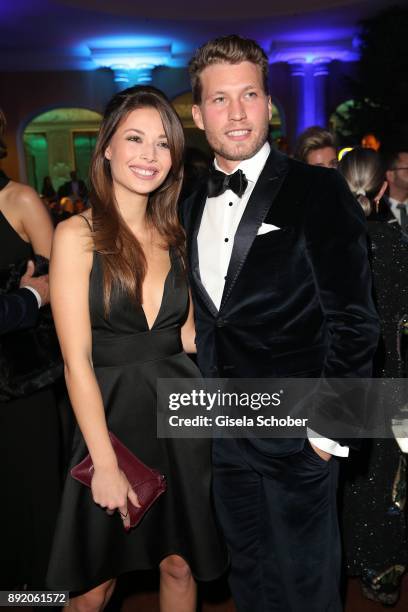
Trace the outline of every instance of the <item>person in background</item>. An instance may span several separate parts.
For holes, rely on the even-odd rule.
[[[45,198],[50,201],[55,199],[57,195],[57,194],[54,188],[50,177],[49,176],[45,176],[43,180],[43,182],[41,190],[41,196]]]
[[[307,129],[299,136],[295,147],[294,158],[305,163],[312,165],[320,166],[328,168],[337,168],[338,163],[337,154],[337,148],[333,134],[324,128],[317,126],[312,126]]]
[[[59,188],[58,193],[59,198],[67,197],[71,198],[75,201],[80,199],[81,200],[86,201],[88,196],[88,190],[84,181],[78,178],[77,170],[70,171],[70,180],[66,182]]]
[[[46,205],[48,209],[54,226],[56,226],[60,219],[60,207],[57,193],[55,190],[50,177],[46,176],[43,181],[40,196]]]
[[[352,456],[349,463],[344,468],[344,490],[342,520],[347,570],[350,575],[360,577],[364,593],[368,598],[391,606],[398,600],[401,578],[407,567],[408,557],[408,543],[406,518],[406,459],[395,440],[391,438],[368,440],[358,456]],[[381,337],[375,358],[374,377],[399,378],[404,377],[404,363],[398,347],[399,322],[408,312],[408,245],[404,242],[401,227],[396,223],[389,223],[381,213],[381,201],[387,187],[385,168],[378,153],[371,149],[355,148],[341,159],[339,168],[368,219],[368,228],[371,245],[371,261],[374,283],[375,300],[381,323]]]
[[[49,554],[60,497],[60,476],[59,469],[60,447],[60,424],[53,389],[43,381],[44,386],[38,383],[38,390],[20,397],[3,399],[0,403],[0,429],[1,433],[0,458],[0,479],[2,490],[2,500],[0,506],[0,585],[3,590],[17,588],[44,589]],[[0,169],[0,274],[4,291],[10,279],[10,269],[38,255],[48,259],[50,255],[53,232],[53,226],[46,208],[35,191],[30,187],[9,179]],[[17,335],[24,332],[13,331],[0,339],[0,365],[4,376],[12,364],[1,362],[1,344],[6,341],[18,344]],[[39,366],[35,355],[25,355],[23,345],[16,359],[20,368],[26,361],[34,368]],[[5,157],[7,150],[3,138],[6,127],[5,115],[0,110],[0,158]],[[1,379],[0,386],[3,392]]]
[[[408,146],[384,153],[385,166],[386,172],[386,178],[388,185],[388,192],[386,197],[386,201],[392,214],[400,225],[407,239],[408,237]]]

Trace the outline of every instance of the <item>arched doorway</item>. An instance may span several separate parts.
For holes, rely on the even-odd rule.
[[[82,108],[55,108],[39,115],[28,123],[23,133],[24,148],[28,183],[40,193],[44,176],[50,176],[54,187],[56,190],[69,179],[70,170],[77,170],[78,176],[86,181],[88,177],[89,164],[102,117],[98,112]]]

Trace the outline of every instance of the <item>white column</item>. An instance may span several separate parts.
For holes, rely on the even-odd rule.
[[[121,91],[129,86],[129,66],[122,64],[115,64],[110,67],[113,73],[115,87],[116,91]]]
[[[327,109],[327,88],[329,69],[329,64],[331,60],[328,58],[317,58],[313,63],[314,96],[314,106],[315,124],[326,128],[328,124]]]
[[[136,83],[139,84],[147,84],[151,82],[152,80],[152,75],[153,69],[156,67],[152,64],[143,64],[141,65],[136,67]]]

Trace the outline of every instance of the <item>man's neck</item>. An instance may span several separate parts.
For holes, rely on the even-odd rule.
[[[243,162],[247,162],[252,163],[253,158],[259,158],[262,154],[263,148],[267,147],[266,155],[268,155],[270,151],[270,146],[266,141],[262,145],[251,157],[240,160],[231,160],[227,159],[219,154],[215,152],[214,153],[216,165],[216,168],[228,174],[232,174]],[[262,156],[262,167],[265,161]]]
[[[397,187],[392,187],[394,188],[390,188],[389,195],[389,197],[398,202],[405,203],[408,199],[408,191],[401,189]]]
[[[242,160],[228,160],[222,157],[217,154],[215,154],[215,158],[220,169],[224,172],[228,174],[230,174],[238,167]]]

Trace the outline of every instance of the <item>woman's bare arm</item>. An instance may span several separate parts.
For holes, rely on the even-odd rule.
[[[24,238],[31,243],[34,253],[50,258],[52,240],[54,229],[50,216],[45,206],[35,191],[31,188],[25,185],[17,185],[16,198],[20,210],[22,231]]]
[[[52,308],[65,366],[65,377],[71,402],[75,415],[93,461],[95,470],[92,482],[92,490],[95,502],[110,509],[120,508],[123,515],[127,513],[127,496],[138,506],[137,498],[120,470],[109,438],[102,398],[97,380],[93,369],[91,348],[92,343],[90,317],[88,301],[89,287],[89,279],[92,263],[92,253],[89,232],[83,219],[75,217],[58,225],[54,238],[50,269],[50,291]]]

